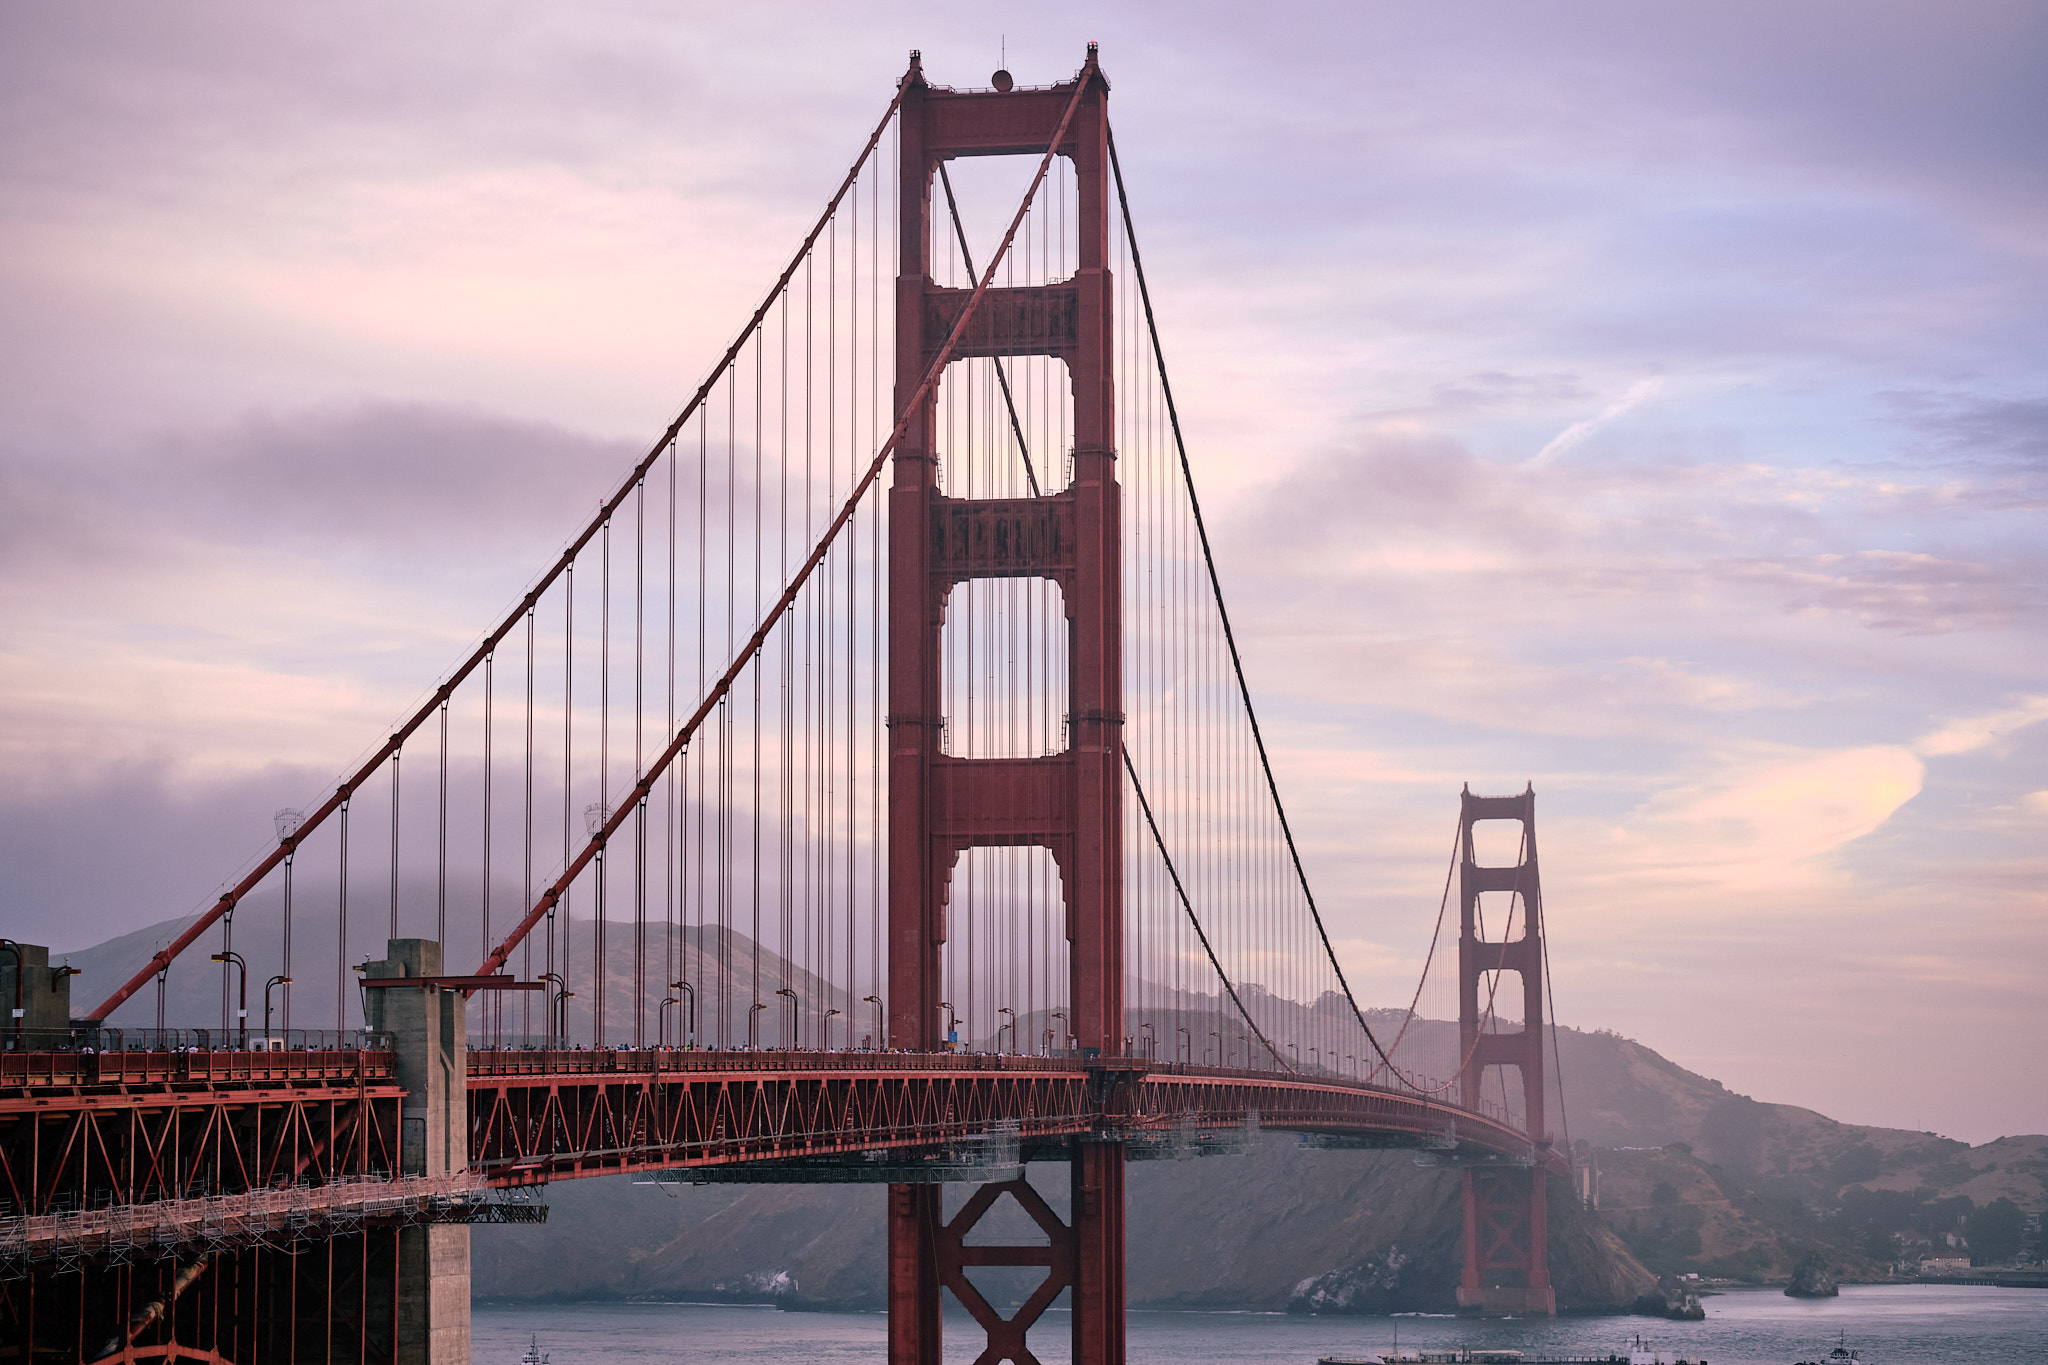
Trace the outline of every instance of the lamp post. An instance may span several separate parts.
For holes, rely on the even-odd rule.
[[[947,1021],[946,1051],[954,1051],[957,1047],[957,1015],[951,1002],[941,1001],[938,1006],[947,1012]]]
[[[1346,1054],[1347,1068],[1347,1073],[1352,1079],[1356,1079],[1356,1059],[1354,1055]]]
[[[1288,1044],[1290,1049],[1294,1054],[1294,1064],[1297,1070],[1300,1065],[1299,1048],[1297,1044],[1293,1043]]]
[[[1068,1017],[1065,1011],[1055,1011],[1050,1014],[1049,1019],[1065,1020]],[[1065,1032],[1063,1024],[1060,1030],[1061,1034]]]
[[[1320,1052],[1318,1048],[1312,1047],[1309,1049],[1311,1056],[1311,1064],[1320,1067]]]
[[[1251,1069],[1249,1039],[1247,1035],[1240,1034],[1236,1036],[1238,1042],[1246,1044],[1247,1052],[1247,1069]]]
[[[839,1016],[843,1012],[835,1008],[828,1008],[823,1017],[823,1028],[824,1032],[823,1045],[823,1051],[831,1052],[832,1036],[832,1026],[831,1021],[834,1016]]]
[[[271,1035],[272,991],[276,986],[293,984],[290,975],[279,974],[271,977],[265,985],[264,996],[265,1013],[264,1018],[264,1032],[266,1039]]]
[[[1156,1051],[1156,1036],[1153,1023],[1146,1021],[1140,1024],[1140,1031],[1146,1034],[1145,1045],[1145,1055],[1148,1060],[1152,1060]]]
[[[666,1017],[666,1011],[670,1006],[680,1003],[679,997],[669,993],[659,1003],[657,1013],[657,1049],[666,1049],[665,1023]]]
[[[1223,1063],[1223,1046],[1222,1037],[1219,1031],[1211,1031],[1209,1035],[1211,1038],[1216,1040],[1216,1051],[1218,1056],[1219,1064]],[[1205,1049],[1205,1058],[1208,1055]]]
[[[668,984],[672,991],[679,990],[685,993],[687,1000],[686,1033],[686,1047],[694,1049],[696,1028],[696,1012],[694,986],[686,980],[678,980]]]
[[[238,971],[239,988],[237,1018],[242,1044],[246,1046],[246,1001],[247,965],[245,959],[238,953],[231,951],[224,951],[210,955],[210,960],[234,966]]]
[[[785,1035],[785,1051],[793,1049],[797,1040],[800,1001],[797,993],[792,989],[786,987],[777,990],[774,994],[780,997],[786,997],[789,1001],[790,1016],[789,1027]]]
[[[881,1050],[886,1050],[887,1044],[884,1022],[885,1016],[883,999],[878,995],[872,994],[863,998],[863,1003],[872,1003],[875,1007],[875,1030],[873,1036],[874,1045]]]
[[[1001,1055],[1000,1036],[1005,1026],[1011,1031],[1013,1051],[1017,1044],[1016,1026],[1016,1018],[1014,1010],[1009,1007],[999,1007],[996,1012],[1000,1015],[1010,1015],[1010,1021],[1009,1025],[999,1025],[996,1036],[997,1052]]]
[[[747,1023],[748,1050],[755,1050],[756,1046],[758,1013],[769,1008],[765,1003],[756,1001],[749,1008]]]
[[[556,998],[553,1004],[544,1006],[544,1028],[554,1026],[549,1042],[551,1051],[554,1044],[566,1041],[566,1010],[560,1002],[566,998],[566,982],[558,973],[548,972],[537,978],[544,983],[553,982],[556,989]]]
[[[1176,1031],[1184,1040],[1182,1046],[1186,1048],[1188,1062],[1192,1063],[1192,1035],[1185,1026],[1177,1027]],[[1181,1061],[1180,1054],[1177,1047],[1176,1062]]]

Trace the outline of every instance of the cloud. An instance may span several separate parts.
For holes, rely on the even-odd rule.
[[[1833,751],[1760,753],[1691,783],[1659,792],[1613,833],[1609,850],[1617,870],[1653,895],[1659,887],[1711,891],[1723,909],[1734,910],[1748,898],[1758,908],[1779,907],[1788,891],[1809,890],[1836,875],[1833,859],[1849,845],[1877,831],[1922,790],[1924,770],[1919,757],[1899,746],[1871,746]]]
[[[1523,467],[1530,469],[1542,468],[1559,456],[1581,444],[1592,435],[1656,395],[1663,385],[1660,378],[1648,378],[1637,382],[1620,398],[1593,417],[1574,422],[1543,446]]]
[[[1916,753],[1931,757],[1943,757],[1973,752],[1990,746],[2024,729],[2048,720],[2048,696],[2037,695],[2021,698],[2016,705],[1983,715],[1951,721],[1914,741],[1912,748]]]
[[[1813,940],[1769,954],[1728,924],[1820,925],[1879,894],[1904,907],[1864,993],[1884,996],[1882,961],[1971,960],[1956,927],[2033,908],[2039,823],[2000,793],[1994,818],[1945,778],[1948,754],[2033,754],[2003,717],[2037,688],[2048,579],[2042,351],[2043,11],[2030,3],[1670,7],[1572,0],[1500,13],[1484,30],[1425,7],[1303,5],[1249,31],[1227,5],[1051,8],[1043,39],[1011,37],[1012,70],[1065,76],[1084,16],[1114,75],[1117,132],[1162,329],[1234,612],[1296,814],[1352,935],[1398,955],[1427,940],[1457,786],[1541,790],[1556,924],[1631,925],[1652,892],[1688,943],[1632,941],[1617,956],[1656,967],[1602,982],[1595,1023],[1677,1030],[1672,993],[1747,972],[1769,1034],[1742,1066],[1813,1053],[1769,1005]],[[0,125],[34,134],[0,140],[0,477],[9,533],[0,543],[0,758],[17,788],[2,861],[44,914],[89,880],[94,915],[155,917],[155,845],[111,861],[57,824],[186,830],[254,764],[300,762],[324,782],[506,605],[675,407],[842,172],[914,44],[938,81],[978,83],[1001,34],[987,14],[896,3],[873,12],[585,11],[527,3],[323,10],[195,4],[0,9]],[[1929,996],[1840,1080],[1926,1124],[1928,1099],[2027,1110],[1951,1030],[1971,996]],[[178,882],[200,896],[293,791],[237,798],[258,819]],[[1893,1086],[1897,1048],[1927,1036],[1942,1085]],[[1287,70],[1285,87],[1242,99],[1244,70]],[[1692,1042],[1713,1045],[1730,1011],[1703,1010]],[[123,797],[138,773],[165,787],[157,806]]]

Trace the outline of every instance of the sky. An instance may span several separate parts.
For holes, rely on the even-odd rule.
[[[1026,84],[1067,78],[1098,40],[1163,334],[1226,582],[1291,806],[1348,964],[1389,1004],[1426,947],[1458,792],[1534,788],[1560,1020],[1625,1033],[1754,1097],[1972,1141],[2048,1129],[2048,996],[2048,534],[2048,12],[2033,4],[1576,3],[1031,6],[942,5],[102,4],[0,7],[0,632],[0,933],[68,950],[203,906],[267,839],[270,810],[329,782],[452,664],[664,425],[760,296],[877,117],[914,47],[934,82],[978,87],[1001,60]]]

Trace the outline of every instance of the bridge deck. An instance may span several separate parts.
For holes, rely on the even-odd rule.
[[[858,1052],[477,1050],[469,1054],[471,1173],[496,1187],[515,1187],[601,1174],[924,1150],[999,1135],[1029,1142],[1085,1137],[1132,1142],[1257,1125],[1374,1145],[1413,1146],[1521,1162],[1556,1159],[1507,1123],[1418,1094],[1336,1079],[1139,1060]],[[389,1051],[251,1053],[222,1051],[0,1053],[0,1215],[11,1218],[397,1176],[400,1088]]]

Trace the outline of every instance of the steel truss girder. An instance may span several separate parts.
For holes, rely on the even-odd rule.
[[[53,1078],[51,1068],[0,1074],[0,1213],[20,1217],[168,1200],[223,1196],[298,1184],[319,1184],[395,1171],[400,1088],[392,1077],[388,1054],[361,1054],[361,1065],[341,1062],[335,1053],[316,1063],[165,1068],[159,1059],[109,1055],[72,1059],[69,1075]]]

